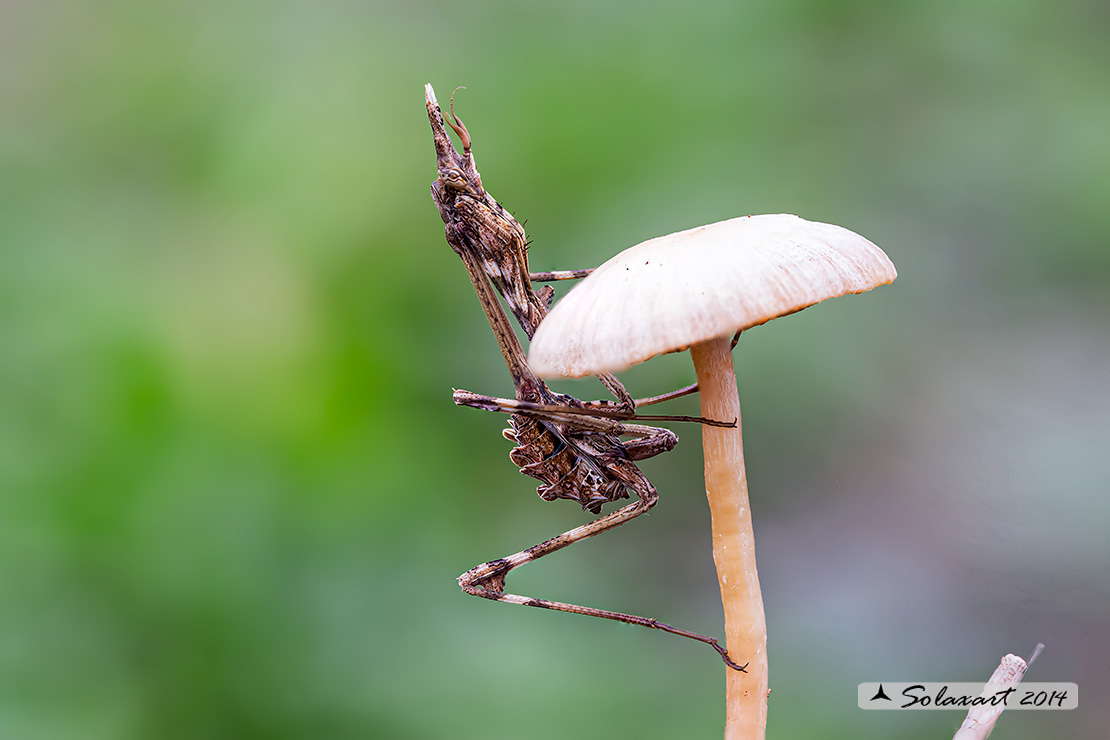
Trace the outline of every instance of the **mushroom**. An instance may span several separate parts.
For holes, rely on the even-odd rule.
[[[729,341],[741,331],[836,296],[863,292],[895,280],[896,270],[884,252],[868,240],[842,227],[779,214],[740,217],[648,240],[626,250],[604,263],[563,298],[541,324],[531,343],[530,365],[540,377],[578,377],[605,372],[616,372],[661,353],[691,349],[703,417],[736,422],[735,428],[702,427],[706,490],[712,518],[713,551],[724,607],[727,651],[734,661],[749,664],[745,673],[728,669],[726,738],[763,738],[765,730],[768,682],[764,609],[757,575],[752,525],[743,459],[739,400]]]

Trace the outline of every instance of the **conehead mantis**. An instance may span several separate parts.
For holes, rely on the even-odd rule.
[[[673,449],[679,440],[670,430],[641,423],[656,421],[689,421],[722,426],[735,424],[694,417],[638,415],[637,408],[697,391],[695,385],[648,399],[634,400],[619,380],[609,373],[596,376],[616,400],[587,402],[552,390],[529,369],[525,353],[500,303],[502,299],[529,340],[545,316],[555,291],[548,285],[536,292],[531,283],[584,277],[590,270],[530,273],[524,228],[484,188],[471,151],[472,140],[469,132],[450,106],[450,120],[443,116],[431,85],[426,85],[426,105],[437,157],[437,178],[431,185],[431,196],[445,224],[446,240],[463,264],[496,339],[515,386],[515,399],[492,397],[456,389],[455,404],[511,414],[504,436],[516,444],[509,457],[523,473],[542,482],[536,491],[544,500],[571,499],[593,514],[600,515],[604,505],[634,496],[634,500],[607,514],[519,552],[481,564],[458,577],[465,593],[492,600],[604,618],[664,631],[711,645],[730,668],[744,670],[715,639],[666,624],[652,618],[508,593],[505,589],[507,576],[513,569],[630,521],[655,506],[659,494],[635,463]],[[461,154],[452,143],[446,127],[453,129],[463,147]]]

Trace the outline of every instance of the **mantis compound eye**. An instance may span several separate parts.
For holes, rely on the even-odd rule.
[[[455,190],[465,190],[468,186],[465,178],[460,170],[453,168],[445,168],[439,171],[439,177],[448,188]]]

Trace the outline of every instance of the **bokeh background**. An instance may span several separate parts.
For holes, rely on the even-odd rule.
[[[960,713],[865,713],[854,706],[857,683],[878,680],[985,680],[1002,655],[1047,643],[1028,680],[1078,682],[1080,710],[1004,714],[998,737],[1110,738],[1110,423],[1110,84],[1110,6],[1100,0],[613,2],[32,2],[0,2],[0,739],[717,737],[723,725],[723,666],[707,648],[627,626],[469,599],[457,590],[456,574],[585,521],[571,503],[542,503],[507,459],[501,417],[451,405],[452,387],[507,396],[512,386],[426,189],[436,172],[421,86],[430,81],[466,120],[486,186],[528,226],[534,269],[590,267],[644,238],[742,214],[785,211],[850,227],[883,246],[901,271],[895,285],[829,303],[748,332],[735,351],[771,646],[771,738],[950,738]],[[699,632],[721,633],[695,427],[679,427],[680,448],[643,466],[663,494],[652,515],[514,575],[515,591],[655,616]],[[651,395],[692,381],[687,357],[663,357],[625,376],[635,395]],[[583,397],[602,395],[595,381],[559,385]]]

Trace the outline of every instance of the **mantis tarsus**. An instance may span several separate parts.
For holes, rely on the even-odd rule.
[[[445,224],[446,241],[461,259],[496,338],[515,387],[516,399],[503,399],[456,389],[453,396],[456,404],[511,414],[504,436],[517,445],[509,455],[523,473],[542,481],[536,492],[545,500],[570,498],[595,515],[601,513],[602,505],[635,495],[635,500],[612,512],[517,553],[479,565],[459,577],[459,584],[466,593],[498,601],[599,617],[661,630],[711,645],[729,667],[743,672],[744,667],[732,660],[717,640],[640,616],[507,593],[504,581],[511,570],[586,538],[619,526],[650,509],[659,499],[656,489],[634,463],[673,449],[678,439],[671,430],[640,424],[644,421],[674,420],[731,426],[727,423],[693,417],[636,415],[636,408],[697,391],[695,385],[648,399],[635,400],[615,376],[607,374],[597,376],[616,400],[586,402],[551,390],[530,371],[524,352],[498,300],[498,293],[530,339],[546,314],[554,292],[549,285],[535,292],[531,282],[583,278],[590,270],[529,273],[525,230],[483,187],[471,151],[471,135],[451,107],[451,120],[445,120],[464,146],[461,155],[452,144],[431,85],[426,86],[426,103],[436,151],[438,176],[431,186],[431,196]]]

